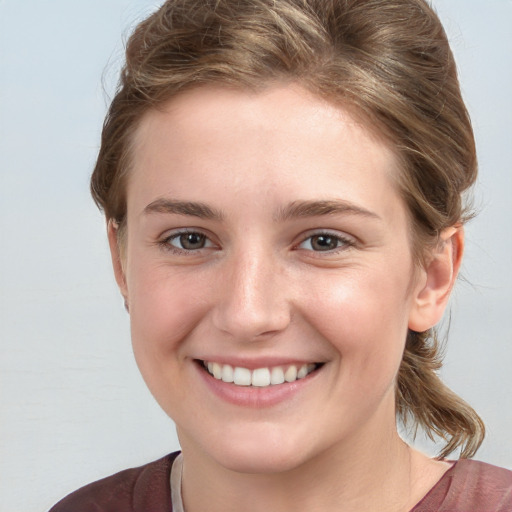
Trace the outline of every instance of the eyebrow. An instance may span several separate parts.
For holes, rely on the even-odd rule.
[[[319,201],[295,201],[283,209],[279,211],[276,217],[276,221],[284,221],[296,218],[333,215],[338,214],[352,214],[381,220],[381,217],[376,213],[356,205],[347,201],[339,200],[321,200]]]
[[[280,209],[273,219],[277,222],[281,222],[293,219],[299,218],[340,214],[349,214],[358,215],[371,218],[382,219],[378,214],[349,202],[341,200],[317,200],[315,201],[294,201],[284,208]],[[158,213],[175,214],[187,216],[192,216],[204,219],[219,221],[223,220],[224,216],[222,212],[213,208],[202,202],[183,201],[164,198],[160,198],[152,202],[144,208],[144,214]]]
[[[198,217],[204,219],[215,220],[220,221],[224,217],[221,211],[214,209],[204,203],[198,202],[182,201],[164,198],[160,198],[152,202],[144,208],[144,214],[159,213],[176,214],[181,215]]]

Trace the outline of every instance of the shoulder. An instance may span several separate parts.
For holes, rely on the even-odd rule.
[[[143,512],[151,510],[153,512],[171,512],[170,485],[170,471],[174,460],[179,452],[175,452],[155,461],[140,467],[125,470],[87,485],[67,496],[53,507],[49,512]]]
[[[460,459],[454,467],[454,472],[459,479],[464,479],[468,484],[473,483],[481,483],[505,490],[512,491],[512,471],[483,462],[465,459]]]
[[[454,484],[450,494],[456,499],[468,506],[474,506],[473,510],[479,510],[478,506],[483,510],[492,510],[498,512],[504,511],[508,512],[512,511],[512,471],[482,462],[462,459],[454,466]]]
[[[459,512],[512,512],[512,471],[485,463],[466,459],[461,459],[448,471],[418,506],[414,508],[414,512],[420,512],[436,510]]]

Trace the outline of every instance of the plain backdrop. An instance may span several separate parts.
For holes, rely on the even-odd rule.
[[[131,28],[160,3],[147,0],[51,0],[0,0],[0,387],[0,512],[43,512],[65,494],[86,483],[124,468],[148,462],[178,447],[173,425],[148,393],[132,358],[127,316],[112,277],[103,220],[88,195],[88,180],[96,155],[103,116],[115,86],[125,40]],[[480,160],[480,176],[474,200],[481,214],[467,228],[467,250],[463,272],[466,279],[458,283],[451,305],[451,328],[443,375],[450,386],[476,408],[488,425],[488,436],[477,458],[512,468],[512,412],[510,395],[512,386],[512,198],[512,0],[438,0],[434,2],[448,31],[459,66],[463,92],[474,123]],[[419,445],[434,453],[436,449],[420,441]]]

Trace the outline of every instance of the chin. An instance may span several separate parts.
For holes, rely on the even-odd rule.
[[[285,473],[294,470],[305,462],[302,458],[304,454],[299,450],[287,451],[289,450],[277,450],[270,448],[263,448],[260,446],[255,446],[253,450],[249,447],[243,446],[237,449],[234,447],[226,452],[214,455],[217,463],[229,470],[239,473],[250,474],[270,474]]]
[[[281,432],[275,432],[276,429],[264,430],[250,435],[227,435],[217,442],[210,443],[208,447],[209,454],[218,464],[227,469],[238,473],[253,474],[273,474],[289,472],[297,468],[306,462],[314,448],[305,446],[304,440],[297,439],[297,436],[285,435]]]

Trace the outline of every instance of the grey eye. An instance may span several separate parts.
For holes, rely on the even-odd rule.
[[[340,239],[334,236],[326,234],[320,234],[318,235],[314,235],[310,237],[301,244],[302,248],[305,248],[316,251],[328,251],[336,249],[340,246]]]
[[[308,237],[299,245],[299,249],[303,249],[316,252],[323,252],[336,251],[336,250],[348,248],[354,245],[353,240],[341,236],[328,233],[318,233]]]
[[[207,246],[208,240],[206,236],[200,233],[190,232],[192,233],[184,233],[176,235],[169,239],[169,244],[179,249],[188,250],[196,250],[201,249]]]
[[[327,235],[316,235],[311,238],[311,245],[313,249],[319,251],[323,251],[332,250],[338,247],[339,241],[337,238]]]

